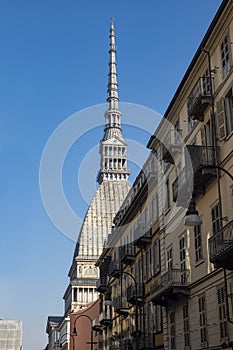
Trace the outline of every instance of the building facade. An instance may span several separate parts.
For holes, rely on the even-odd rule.
[[[0,349],[3,350],[22,350],[22,321],[18,320],[0,320]]]
[[[233,307],[232,300],[233,272],[233,96],[233,0],[223,0],[208,30],[194,56],[166,111],[163,119],[146,146],[151,149],[151,154],[129,193],[115,219],[115,226],[109,239],[108,244],[97,263],[100,268],[101,278],[98,283],[98,290],[101,294],[100,301],[102,312],[99,319],[100,335],[100,349],[186,349],[233,349]],[[152,168],[148,167],[150,174],[145,176],[147,166],[155,156],[156,178],[151,183]],[[156,206],[153,198],[157,198]]]

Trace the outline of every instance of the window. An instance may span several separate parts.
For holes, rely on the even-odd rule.
[[[77,302],[77,290],[76,286],[73,290],[73,301],[76,302]]]
[[[90,266],[85,270],[85,274],[88,275],[97,275],[97,270],[94,268]]]
[[[170,329],[170,347],[171,349],[175,349],[175,312],[173,311],[171,311],[169,315]]]
[[[186,250],[185,241],[185,237],[184,235],[180,238],[179,242],[179,246],[180,252],[179,251],[180,257],[180,269],[184,271],[181,275],[181,283],[184,284],[186,283],[186,271],[185,273],[186,267]]]
[[[200,261],[203,257],[202,248],[202,244],[201,229],[201,225],[198,225],[194,227],[194,231],[195,247],[195,258],[196,262]]]
[[[227,93],[224,98],[221,98],[216,104],[216,114],[218,125],[219,140],[223,139],[230,134],[233,130],[233,86]]]
[[[221,56],[222,70],[222,74],[223,78],[225,78],[231,67],[230,50],[230,40],[229,35],[226,35],[221,44]]]
[[[155,333],[159,333],[163,331],[162,312],[162,307],[159,305],[155,305],[154,308],[154,329]]]
[[[228,326],[226,308],[225,291],[224,286],[222,286],[217,289],[218,308],[219,310],[219,318],[220,334],[220,338],[223,342],[228,336]]]
[[[185,304],[183,307],[183,319],[184,335],[184,343],[185,347],[189,347],[190,345],[190,341],[189,324],[189,315],[188,304]]]
[[[158,194],[156,193],[152,200],[152,218],[154,224],[157,221],[158,217]]]
[[[213,234],[217,234],[221,228],[220,211],[220,206],[219,201],[218,203],[214,205],[211,209],[212,226],[212,230]]]
[[[169,207],[170,209],[170,190],[169,181],[168,179],[166,180],[165,189],[164,198],[165,204],[164,206],[165,212],[168,211]]]
[[[158,240],[153,244],[152,248],[152,252],[153,260],[152,264],[153,274],[154,276],[160,272],[160,241]]]
[[[191,115],[188,115],[188,132],[190,132],[193,128],[195,124],[195,122],[192,118]]]
[[[146,280],[149,280],[151,277],[151,269],[152,271],[151,264],[151,250],[149,250],[151,249],[147,250],[145,255],[146,259],[146,265],[145,263],[146,267],[145,265],[146,269]]]
[[[211,146],[212,144],[212,135],[210,121],[209,119],[206,124],[205,124],[201,130],[201,142],[203,146]]]
[[[210,85],[209,70],[207,69],[203,75],[202,80],[203,95],[209,95],[210,93]]]
[[[200,331],[201,345],[204,346],[208,345],[208,339],[207,324],[206,313],[206,309],[205,296],[203,295],[198,298],[199,308],[199,313]]]
[[[225,113],[226,131],[226,135],[230,134],[233,130],[233,92],[233,88],[232,88],[225,97]]]
[[[173,265],[172,252],[172,247],[170,247],[167,251],[167,270],[171,270],[173,266],[171,265]]]
[[[171,141],[175,142],[173,143],[177,145],[181,143],[181,137],[180,122],[178,117],[178,120],[175,122],[174,127],[174,140]]]

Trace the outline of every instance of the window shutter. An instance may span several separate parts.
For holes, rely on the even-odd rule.
[[[216,104],[216,112],[217,122],[219,134],[219,139],[221,140],[225,138],[226,136],[226,126],[225,121],[224,104],[224,100],[222,97]]]
[[[201,130],[201,142],[203,146],[206,146],[206,142],[205,131],[204,125]]]

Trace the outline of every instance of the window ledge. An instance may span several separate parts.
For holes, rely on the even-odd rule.
[[[228,141],[233,135],[233,130],[226,136],[225,141]]]
[[[170,212],[171,208],[170,206],[169,208],[165,209],[165,213],[164,214],[165,216]]]
[[[203,258],[197,261],[195,261],[195,267],[197,267],[204,263],[205,261]]]

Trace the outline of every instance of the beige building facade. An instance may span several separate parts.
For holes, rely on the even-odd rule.
[[[160,124],[148,142],[151,153],[115,218],[115,226],[104,250],[97,263],[100,268],[100,278],[97,290],[101,293],[100,302],[102,315],[99,320],[100,340],[99,349],[194,349],[233,349],[233,306],[232,302],[233,278],[233,101],[233,0],[223,0],[221,5],[194,56]]]

